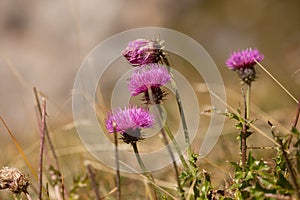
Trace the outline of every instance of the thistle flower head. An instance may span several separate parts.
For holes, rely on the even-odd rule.
[[[0,171],[0,189],[7,189],[13,192],[14,193],[18,194],[23,193],[21,192],[27,193],[27,189],[30,183],[29,178],[29,177],[24,174],[20,171],[18,169],[9,167],[3,167]]]
[[[138,39],[128,43],[128,46],[123,50],[122,54],[133,66],[137,66],[145,64],[153,63],[157,63],[161,58],[162,52],[162,47],[160,43],[156,40]]]
[[[134,70],[129,80],[128,84],[128,88],[131,93],[132,96],[136,96],[139,94],[143,93],[144,95],[144,100],[146,100],[146,103],[150,103],[151,101],[149,96],[148,89],[151,89],[153,96],[154,103],[159,104],[160,104],[163,99],[166,95],[166,92],[161,89],[160,87],[166,84],[170,81],[171,77],[171,76],[166,67],[162,65],[155,63],[152,64],[144,65]]]
[[[145,109],[134,106],[128,106],[130,107],[126,107],[123,109],[119,108],[117,109],[113,112],[108,113],[107,116],[105,123],[106,123],[106,128],[108,129],[109,133],[113,133],[114,131],[119,132],[123,135],[123,139],[125,143],[130,143],[138,141],[141,137],[141,128],[148,128],[152,127],[154,123],[154,119],[152,115],[146,110]]]
[[[167,69],[167,68],[162,65],[158,64],[151,64],[147,65],[144,65],[134,70],[129,80],[128,84],[128,88],[131,93],[132,96],[135,96],[148,90],[148,88],[153,88],[162,86],[166,84],[170,81],[171,77]]]
[[[233,52],[229,58],[225,62],[228,68],[232,70],[237,71],[239,76],[244,83],[249,84],[255,80],[256,76],[256,72],[254,66],[257,60],[259,62],[263,60],[264,56],[256,49],[248,48],[245,50]]]
[[[230,57],[226,60],[226,65],[230,68],[228,69],[236,70],[241,68],[245,68],[252,67],[256,64],[255,60],[259,62],[263,60],[264,56],[256,49],[248,48],[246,50],[238,51],[232,53]]]

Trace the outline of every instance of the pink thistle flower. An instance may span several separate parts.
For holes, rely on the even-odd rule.
[[[255,60],[259,62],[263,60],[264,58],[264,57],[257,49],[247,48],[246,50],[238,51],[232,53],[230,57],[226,60],[226,65],[230,68],[228,69],[236,70],[236,69],[252,67],[256,64]]]
[[[162,51],[162,47],[160,43],[156,40],[137,39],[128,43],[128,45],[124,51],[123,49],[122,55],[134,66],[138,66],[140,65],[159,62],[161,59]]]
[[[256,63],[255,61],[259,62],[263,60],[264,58],[263,54],[262,54],[256,49],[248,48],[245,50],[233,52],[229,58],[225,62],[228,68],[232,70],[237,71],[239,76],[243,82],[250,85],[255,79],[256,77],[256,72],[254,66]]]
[[[107,114],[107,117],[105,121],[106,127],[110,134],[114,132],[114,122],[115,124],[116,132],[120,132],[122,133],[124,142],[129,143],[135,142],[141,139],[141,128],[148,128],[152,127],[154,123],[154,119],[152,115],[145,109],[141,108],[139,108],[136,106],[128,106],[130,107],[126,107],[123,109],[119,108],[114,111]]]
[[[135,69],[129,80],[128,84],[128,88],[131,93],[132,96],[136,96],[141,93],[144,93],[145,97],[145,100],[149,102],[150,101],[148,92],[148,88],[151,88],[155,102],[160,103],[163,99],[163,97],[167,94],[163,91],[162,91],[160,87],[163,86],[169,82],[171,78],[171,76],[166,67],[162,65],[154,63],[146,65],[144,65]]]

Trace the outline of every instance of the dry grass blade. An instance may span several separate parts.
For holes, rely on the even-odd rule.
[[[255,59],[255,61],[259,67],[265,71],[280,87],[293,99],[297,104],[298,102],[298,100],[284,87],[271,73],[262,65],[257,61]]]
[[[46,123],[44,128],[45,130],[45,135],[47,138],[47,140],[49,144],[50,148],[54,158],[56,165],[57,168],[61,168],[59,166],[59,162],[55,151],[54,148],[51,138],[50,138],[48,129]],[[37,106],[36,104],[40,117],[41,119],[43,115],[42,111],[42,107],[40,103],[39,98],[38,92],[35,86],[34,89],[33,87],[36,102]]]
[[[209,92],[213,95],[221,102],[232,112],[244,120],[245,120],[244,117],[243,117],[238,113],[233,109],[235,108],[233,108],[221,99],[218,95],[211,91]],[[265,137],[271,141],[278,146],[280,145],[273,139],[273,138],[269,136],[264,132],[258,128],[258,127],[253,124],[250,124],[251,129],[252,128]]]
[[[190,200],[191,197],[193,193],[193,189],[196,183],[196,179],[195,178],[191,185],[188,191],[188,195],[186,199],[186,200]]]
[[[38,179],[37,173],[32,166],[29,161],[23,150],[19,144],[17,140],[12,132],[9,128],[8,126],[2,117],[0,115],[0,119],[5,128],[9,134],[14,143],[16,147],[23,159],[26,164],[30,170],[36,180]]]
[[[175,200],[177,200],[177,198],[168,192],[163,188],[165,188],[176,191],[176,184],[173,184],[162,180],[156,179],[156,183],[152,182],[151,183],[161,191],[171,198]],[[140,173],[126,163],[120,161],[120,165],[121,164],[125,166],[133,172],[136,173],[131,175],[132,174],[127,174],[126,177],[134,180],[141,181],[141,179],[136,177],[136,175],[137,174],[144,179],[142,180],[146,180],[150,182],[150,180],[148,180],[146,176]],[[101,170],[112,174],[116,172],[114,170],[104,166],[97,162],[89,161],[93,167],[99,170]]]
[[[40,139],[40,152],[39,157],[40,155],[39,163],[38,184],[39,188],[38,193],[38,199],[41,200],[42,200],[42,196],[43,184],[42,180],[43,174],[43,155],[44,149],[46,124],[46,100],[44,97],[42,100],[42,113],[41,122]]]
[[[96,196],[96,200],[100,200],[101,199],[100,194],[98,187],[98,185],[95,179],[95,175],[92,167],[88,161],[87,162],[86,160],[85,165],[87,169],[88,176],[91,182],[91,184]]]

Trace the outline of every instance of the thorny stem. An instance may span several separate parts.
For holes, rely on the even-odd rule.
[[[116,177],[117,193],[117,200],[120,200],[121,198],[121,183],[120,179],[119,160],[118,145],[118,141],[116,129],[116,123],[113,123],[114,133],[115,152],[115,157],[116,173]]]
[[[281,151],[286,163],[286,166],[291,176],[292,182],[293,187],[295,191],[296,191],[297,199],[300,199],[300,190],[295,173],[293,169],[292,164],[288,156],[281,138],[280,139],[279,134],[275,129],[275,127],[269,120],[268,123],[271,127],[271,131],[273,136],[279,144],[280,148]]]
[[[191,145],[189,135],[189,133],[186,120],[182,103],[180,95],[178,91],[178,89],[175,82],[173,78],[173,76],[170,70],[170,65],[168,60],[166,56],[167,55],[162,54],[163,61],[167,66],[169,72],[171,76],[171,84],[172,88],[175,92],[176,99],[178,107],[180,114],[180,116],[182,123],[184,131],[185,140],[186,146],[188,150],[188,153],[191,154]]]
[[[49,144],[51,151],[53,155],[53,157],[55,161],[56,166],[59,170],[59,163],[58,158],[54,149],[54,148],[51,138],[50,138],[47,126],[45,126],[45,134],[47,138],[47,140]],[[41,118],[42,116],[42,110],[39,99],[38,92],[35,86],[34,89],[33,87],[36,102],[38,111],[40,116]]]
[[[249,125],[248,126],[248,121],[250,117],[250,93],[251,83],[247,84],[246,85],[246,95],[244,94],[244,90],[242,90],[242,94],[244,99],[244,116],[245,120],[243,123],[243,125],[240,137],[241,137],[241,148],[242,166],[245,166],[247,158],[247,141]]]
[[[164,142],[167,148],[169,153],[172,160],[173,165],[175,173],[175,175],[179,192],[181,199],[184,199],[184,191],[182,188],[179,178],[179,173],[175,158],[173,153],[172,150],[168,144],[168,139],[166,135],[165,129],[162,126],[162,110],[160,104],[157,104],[156,106],[158,107],[159,111],[159,113],[154,113],[159,115],[157,116],[155,116],[159,124],[159,127],[162,127],[161,132],[163,139]],[[151,104],[155,107],[155,104],[151,88],[149,86],[148,91],[148,92]]]
[[[40,137],[40,144],[39,161],[38,178],[38,184],[39,188],[38,193],[38,199],[41,200],[42,200],[42,191],[43,185],[42,181],[43,169],[43,154],[44,148],[45,136],[46,118],[46,100],[44,97],[42,100],[42,105],[41,109],[42,115],[41,120]]]
[[[158,191],[155,185],[154,186],[155,181],[151,173],[149,173],[146,167],[145,166],[145,165],[140,156],[136,142],[132,142],[134,143],[131,143],[137,160],[139,165],[141,168],[143,172],[143,173],[148,179],[153,186],[154,190],[155,190],[154,193],[154,199],[157,200],[157,196],[156,194]]]

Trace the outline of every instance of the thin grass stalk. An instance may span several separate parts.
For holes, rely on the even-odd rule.
[[[148,88],[148,93],[150,100],[150,101],[153,106],[157,106],[159,110],[159,113],[155,113],[159,115],[154,117],[156,118],[158,123],[159,123],[159,127],[162,127],[161,131],[160,131],[163,138],[163,142],[164,142],[167,148],[171,158],[175,173],[175,178],[177,182],[177,185],[181,199],[183,200],[185,198],[184,193],[184,191],[181,185],[179,178],[179,173],[178,166],[177,166],[175,158],[171,148],[170,147],[168,143],[168,138],[167,138],[165,130],[162,125],[162,110],[160,106],[160,104],[155,104],[151,87]]]
[[[39,161],[38,178],[38,199],[41,200],[42,200],[42,196],[43,182],[42,175],[43,177],[43,154],[44,150],[45,136],[46,118],[46,100],[44,97],[42,100],[42,115],[41,120],[40,137],[40,144]]]
[[[138,143],[134,142],[132,143],[131,143],[137,160],[139,165],[141,168],[143,172],[143,173],[148,179],[153,186],[154,192],[153,191],[154,195],[154,199],[157,200],[157,193],[159,192],[156,187],[155,185],[155,181],[151,173],[150,174],[146,167],[144,163],[145,162],[143,162],[138,150],[137,144]]]
[[[184,133],[186,146],[188,150],[189,156],[191,153],[191,146],[189,134],[188,128],[186,120],[182,103],[180,95],[178,91],[178,89],[175,82],[173,78],[173,76],[171,72],[170,64],[165,54],[162,55],[163,61],[166,65],[171,76],[171,84],[172,88],[175,92],[176,99],[178,108],[180,113],[180,117],[182,122]]]
[[[46,124],[45,129],[45,134],[47,138],[47,140],[49,144],[53,157],[54,158],[57,169],[59,169],[60,168],[58,158],[55,151],[52,141],[49,135],[49,132]],[[38,111],[40,116],[41,119],[42,117],[42,110],[41,105],[39,99],[39,98],[38,92],[35,86],[33,89],[34,91],[35,99],[37,106]]]
[[[89,179],[90,179],[92,187],[95,193],[95,196],[96,200],[100,200],[101,199],[100,194],[97,183],[95,179],[95,174],[94,174],[92,166],[87,162],[86,165],[87,170]]]
[[[38,181],[38,176],[36,171],[35,171],[33,167],[29,161],[23,150],[19,144],[16,138],[2,117],[0,115],[0,119],[2,123],[12,139],[17,149],[21,155],[21,156],[33,175],[36,181],[37,179]]]
[[[263,131],[253,124],[249,124],[249,128],[250,127],[256,131],[256,132],[260,134],[266,138],[270,141],[277,146],[279,146],[278,142],[271,137]],[[229,105],[225,102],[224,102],[222,98],[220,98],[217,94],[212,91],[209,92],[214,96],[233,113],[240,117],[242,117],[243,120],[244,118],[237,112],[236,112],[234,108]]]
[[[155,180],[156,185],[155,185],[158,190],[162,193],[163,193],[170,198],[174,200],[177,200],[177,198],[175,197],[166,190],[167,189],[172,191],[176,191],[173,186],[174,185],[166,181],[160,180]],[[141,181],[140,176],[141,177],[146,178],[148,178],[143,174],[138,172],[137,170],[127,163],[120,160],[120,164],[124,165],[126,167],[131,170],[135,173],[139,175],[140,177],[136,177],[135,174],[127,174],[126,176],[131,179],[135,181]],[[103,171],[112,174],[116,172],[103,166],[99,163],[98,162],[89,160],[94,168],[96,168]],[[117,190],[116,186],[112,191],[104,196],[104,197],[111,193],[116,191]]]
[[[25,194],[28,200],[32,200],[32,199],[28,192],[25,193]]]
[[[121,188],[120,171],[119,157],[118,146],[118,141],[116,129],[116,125],[115,123],[113,124],[114,130],[114,135],[115,151],[115,157],[116,173],[116,177],[117,193],[117,200],[120,200],[121,198]]]
[[[262,69],[276,82],[289,96],[297,103],[298,103],[298,100],[284,87],[271,73],[261,64],[256,60],[255,59],[256,64]]]

